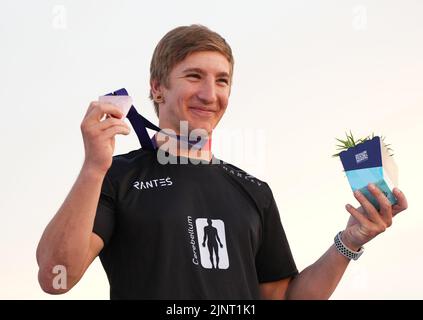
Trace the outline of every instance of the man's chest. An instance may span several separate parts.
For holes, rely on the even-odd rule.
[[[196,242],[202,244],[205,238],[205,245],[220,245],[218,241],[227,242],[247,242],[252,244],[255,251],[261,234],[261,226],[260,209],[249,194],[225,175],[210,169],[197,168],[193,170],[162,170],[158,172],[153,171],[134,175],[126,179],[127,187],[119,189],[116,217],[117,227],[125,230],[129,237],[135,237],[143,241],[147,241],[152,237],[158,237],[167,241],[179,241],[187,237],[194,237]]]

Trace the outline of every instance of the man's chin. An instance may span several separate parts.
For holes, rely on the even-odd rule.
[[[195,130],[196,135],[205,136],[207,136],[211,134],[213,130],[213,129],[212,125],[208,124],[201,123],[195,122],[189,122],[189,131],[190,133]]]

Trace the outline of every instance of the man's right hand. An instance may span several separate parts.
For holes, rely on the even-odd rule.
[[[118,134],[128,135],[130,131],[129,127],[122,118],[122,113],[119,108],[114,105],[106,103],[101,103],[97,101],[92,101],[81,124],[81,130],[83,137],[85,153],[84,167],[100,174],[106,174],[112,163],[112,159],[115,146],[115,135]],[[103,121],[103,119],[106,114],[106,117]]]

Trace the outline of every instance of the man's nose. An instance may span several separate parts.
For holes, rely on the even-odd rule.
[[[206,80],[205,78],[197,94],[198,98],[205,104],[211,104],[215,103],[217,99],[216,94],[215,82],[212,78],[207,78]]]

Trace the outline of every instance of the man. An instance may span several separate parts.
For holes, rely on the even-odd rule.
[[[408,207],[404,193],[394,189],[399,204],[392,207],[386,197],[371,184],[368,188],[380,203],[380,213],[360,193],[354,194],[362,206],[358,209],[346,205],[351,217],[346,228],[321,258],[301,272],[297,271],[280,219],[275,201],[268,185],[233,166],[219,161],[208,152],[209,143],[204,144],[200,152],[184,147],[179,142],[177,150],[167,150],[166,156],[185,164],[162,164],[160,150],[169,141],[154,137],[159,150],[138,150],[112,158],[116,134],[128,134],[129,130],[117,106],[92,101],[81,125],[85,149],[85,160],[78,178],[65,201],[44,232],[38,247],[39,281],[43,290],[53,294],[66,292],[77,283],[93,260],[99,255],[110,282],[111,299],[328,299],[335,289],[351,259],[356,259],[362,252],[362,246],[390,226],[394,215]],[[188,122],[188,131],[202,130],[210,142],[212,132],[225,112],[230,92],[234,62],[230,47],[222,37],[202,26],[195,25],[173,29],[157,45],[151,64],[151,94],[159,120],[159,128],[172,130],[181,136],[181,121]],[[220,238],[219,265],[216,269],[207,249],[199,244],[211,224]],[[66,266],[67,288],[53,286],[53,280],[56,274],[51,271],[58,265]],[[185,160],[195,158],[204,160],[197,165]]]

